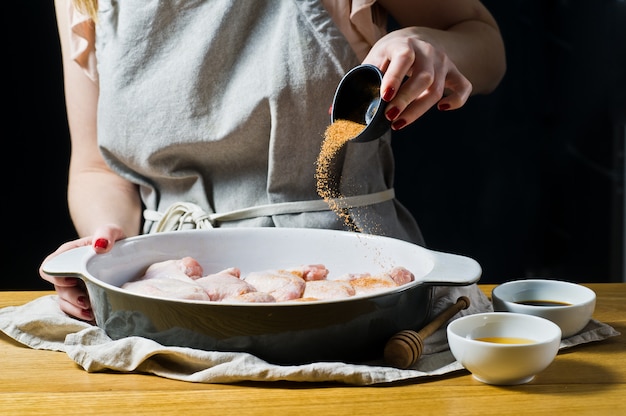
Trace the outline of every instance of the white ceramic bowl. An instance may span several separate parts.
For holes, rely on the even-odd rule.
[[[448,342],[453,355],[476,379],[487,384],[502,385],[515,385],[529,382],[540,372],[549,366],[558,352],[561,338],[560,328],[551,321],[530,315],[502,312],[489,312],[465,316],[452,321],[447,328]],[[526,339],[527,343],[504,343],[481,340],[486,338],[503,338],[509,341]]]
[[[492,293],[492,302],[495,311],[513,312],[537,316],[548,319],[556,323],[561,329],[563,338],[567,338],[581,331],[587,324],[591,318],[595,308],[596,298],[595,292],[588,288],[579,284],[556,280],[542,279],[526,279],[507,282],[495,287]],[[540,305],[527,303],[540,303]]]

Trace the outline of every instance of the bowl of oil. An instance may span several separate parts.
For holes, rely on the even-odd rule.
[[[453,321],[446,327],[449,347],[456,360],[468,370],[476,380],[493,385],[517,385],[530,382],[552,363],[558,352],[561,339],[561,331],[558,325],[546,319],[530,315],[506,312],[488,312],[464,316]]]
[[[568,338],[580,332],[589,322],[595,309],[596,295],[594,291],[580,284],[560,280],[542,279],[525,279],[506,282],[496,286],[492,292],[492,300],[494,311],[519,313],[537,316],[554,321],[561,329],[563,338]]]

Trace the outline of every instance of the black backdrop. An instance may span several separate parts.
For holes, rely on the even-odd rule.
[[[483,282],[497,282],[529,276],[551,277],[583,282],[621,281],[624,275],[624,152],[626,113],[626,4],[622,1],[490,0],[485,2],[499,21],[507,46],[508,72],[501,86],[492,95],[474,98],[461,110],[444,113],[435,110],[393,138],[398,161],[396,187],[398,196],[417,217],[430,248],[472,256],[483,265]],[[59,48],[52,0],[9,3],[15,12],[5,14],[15,20],[14,29],[5,35],[5,66],[10,67],[5,106],[5,162],[1,167],[8,186],[3,205],[5,227],[3,257],[8,268],[1,278],[0,289],[49,289],[49,285],[37,276],[38,263],[61,242],[74,238],[65,200],[69,147],[63,97]]]

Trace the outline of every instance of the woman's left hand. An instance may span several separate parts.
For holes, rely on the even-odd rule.
[[[392,123],[392,129],[397,130],[415,121],[436,104],[440,110],[450,110],[459,108],[465,104],[472,91],[472,84],[458,69],[445,52],[420,37],[415,28],[405,28],[391,32],[379,40],[372,48],[363,62],[377,66],[384,74],[381,87],[382,98],[387,101],[386,116]]]

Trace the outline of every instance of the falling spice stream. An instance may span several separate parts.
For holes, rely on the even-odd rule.
[[[340,201],[344,198],[339,189],[339,179],[340,175],[333,168],[336,157],[345,144],[350,140],[358,135],[366,126],[359,123],[347,120],[336,120],[326,129],[323,142],[321,148],[317,161],[316,175],[317,191],[318,195],[326,201],[330,209],[335,212],[350,231],[361,232],[361,231],[351,218],[347,209],[341,206]]]

